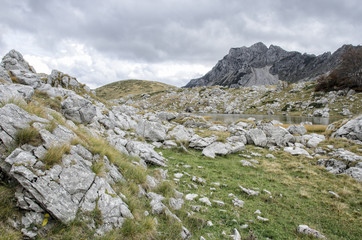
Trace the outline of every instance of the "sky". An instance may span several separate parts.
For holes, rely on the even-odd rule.
[[[49,74],[53,68],[77,78],[81,82],[92,88],[99,87],[112,82],[127,79],[137,79],[159,81],[180,87],[185,85],[190,79],[201,77],[205,74],[234,47],[250,46],[257,42],[262,42],[267,45],[277,45],[288,51],[296,51],[319,55],[328,51],[333,52],[344,44],[362,45],[362,5],[360,0],[101,0],[0,0],[0,56],[3,56],[12,49],[19,51],[30,64],[38,71]]]

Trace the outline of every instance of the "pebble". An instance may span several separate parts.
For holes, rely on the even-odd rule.
[[[257,220],[265,222],[269,221],[269,219],[258,216],[257,215]]]

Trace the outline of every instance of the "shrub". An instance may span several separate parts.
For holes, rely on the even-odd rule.
[[[354,89],[358,91],[362,91],[362,47],[359,46],[357,47],[348,46],[346,50],[342,55],[340,64],[327,76],[323,75],[317,80],[317,84],[315,90],[316,91],[326,91],[339,90],[347,88]]]
[[[15,142],[17,146],[20,146],[25,144],[29,144],[35,146],[39,146],[42,142],[42,140],[39,132],[36,128],[32,127],[28,127],[17,131],[17,132],[15,136]]]

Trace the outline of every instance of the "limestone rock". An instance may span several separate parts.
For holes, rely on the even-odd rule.
[[[65,117],[78,123],[82,123],[86,124],[91,122],[92,120],[96,115],[96,107],[88,100],[76,94],[68,96],[64,101],[61,102],[62,112]]]
[[[136,129],[138,135],[143,137],[147,140],[152,141],[164,141],[166,137],[167,128],[163,125],[161,123],[148,121],[146,120],[140,120]]]
[[[261,129],[255,128],[256,129],[252,129],[247,132],[248,144],[250,138],[250,144],[254,144],[254,145],[263,147],[267,145],[267,138],[265,133]]]
[[[217,137],[213,135],[214,136],[202,138],[196,134],[195,135],[194,134],[190,140],[190,142],[189,147],[197,149],[201,149],[200,150],[210,145],[217,140]]]
[[[19,100],[24,99],[22,100],[28,101],[30,100],[34,93],[34,89],[33,87],[17,84],[13,84],[9,85],[0,85],[0,102],[5,102],[11,100]]]
[[[316,230],[311,228],[306,225],[299,225],[297,228],[297,230],[298,232],[303,234],[312,236],[318,238],[323,239],[327,239],[326,237]]]
[[[303,125],[292,125],[287,128],[287,129],[292,135],[296,135],[296,134],[300,135],[304,135],[307,131]]]
[[[177,125],[177,126],[172,129],[172,130],[168,132],[168,136],[171,138],[173,138],[178,141],[189,141],[191,139],[193,132],[193,130],[186,129],[183,125]]]
[[[332,134],[332,137],[338,138],[342,137],[353,140],[357,140],[362,141],[362,115],[360,115],[357,117],[349,121]]]
[[[301,155],[310,156],[308,152],[306,150],[299,147],[285,147],[284,150],[286,152],[288,152],[293,155]]]
[[[161,166],[166,166],[166,162],[165,164],[166,159],[153,150],[153,147],[149,144],[142,142],[135,141],[131,141],[127,143],[126,148],[130,155],[137,156],[138,156],[147,163],[152,165]]]

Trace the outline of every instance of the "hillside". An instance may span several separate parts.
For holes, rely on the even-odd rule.
[[[231,101],[245,102],[244,97],[255,102],[259,99],[267,104],[275,98],[294,103],[285,110],[300,109],[296,100],[306,94],[326,105],[333,100],[342,106],[359,104],[360,94],[349,90],[333,91],[317,97],[310,85],[292,85],[273,89],[263,88],[224,89],[219,87],[169,90],[141,100],[128,98],[127,104],[110,103],[94,95],[92,91],[74,77],[56,70],[47,76],[37,74],[16,50],[12,50],[0,62],[0,239],[148,239],[152,240],[253,239],[311,239],[315,237],[333,240],[362,240],[361,202],[362,184],[362,137],[361,132],[362,116],[359,108],[351,107],[352,115],[323,128],[313,125],[284,125],[279,122],[250,119],[239,119],[228,124],[177,110],[191,107],[183,104],[191,102],[198,111],[214,105],[239,109],[237,105],[230,105]],[[263,106],[255,104],[257,110]]]
[[[129,95],[154,94],[152,93],[162,92],[169,89],[175,89],[176,87],[164,83],[153,81],[137,80],[131,79],[133,80],[124,80],[111,83],[98,88],[95,90],[97,95],[98,96],[108,100],[122,98]]]
[[[202,78],[192,79],[185,87],[187,88],[205,86],[213,86],[217,85],[236,88],[241,86],[248,87],[260,85],[275,85],[279,80],[293,83],[304,80],[310,80],[330,71],[336,67],[340,61],[343,54],[348,48],[359,48],[349,45],[344,45],[332,54],[329,52],[316,56],[311,54],[301,53],[294,51],[289,52],[278,46],[271,45],[269,48],[260,42],[249,47],[231,48],[229,52],[223,59],[219,60],[215,66],[206,74]]]

